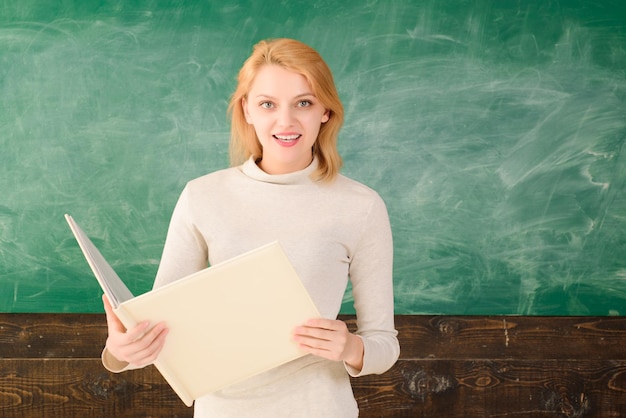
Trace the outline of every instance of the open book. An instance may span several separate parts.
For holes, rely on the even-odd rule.
[[[152,325],[164,320],[169,329],[165,346],[154,364],[185,404],[189,407],[197,398],[253,376],[305,355],[292,340],[292,330],[309,318],[321,317],[319,313],[285,254],[277,242],[269,244],[166,285],[135,297],[131,293],[84,232],[69,215],[65,216],[95,276],[122,323],[129,329],[148,319]]]

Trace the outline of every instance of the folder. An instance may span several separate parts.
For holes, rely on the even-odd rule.
[[[164,321],[169,329],[165,345],[154,364],[183,402],[189,407],[199,397],[242,381],[305,355],[292,339],[293,329],[311,318],[319,318],[320,314],[278,242],[273,242],[138,296],[134,296],[71,216],[64,215],[96,278],[113,307],[114,311],[126,328],[131,328],[146,319],[153,324]]]

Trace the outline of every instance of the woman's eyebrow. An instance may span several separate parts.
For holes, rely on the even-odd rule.
[[[315,94],[314,94],[310,92],[306,92],[306,93],[299,94],[293,97],[293,99],[297,99],[305,97],[316,97]],[[264,98],[274,100],[277,98],[273,96],[268,94],[260,93],[256,95],[255,94],[254,98]]]
[[[297,98],[302,97],[311,96],[315,97],[315,94],[311,92],[305,92],[307,93],[303,93],[296,96],[294,97]]]

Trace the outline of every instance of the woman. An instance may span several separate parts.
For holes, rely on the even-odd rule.
[[[310,320],[294,329],[294,339],[308,355],[245,381],[199,399],[195,403],[195,417],[356,417],[359,413],[348,378],[387,371],[400,355],[393,318],[392,265],[392,239],[386,207],[376,192],[340,174],[341,159],[336,148],[337,135],[343,121],[343,111],[330,70],[316,51],[300,42],[288,38],[260,42],[239,72],[238,85],[228,109],[232,117],[230,153],[233,167],[190,181],[183,191],[173,213],[155,286],[160,286],[275,240],[280,242],[323,317]],[[166,325],[144,323],[127,331],[113,313],[105,298],[109,334],[102,361],[108,369],[116,372],[145,366],[156,359],[166,340]],[[352,283],[358,330],[354,335],[337,317],[348,280]]]

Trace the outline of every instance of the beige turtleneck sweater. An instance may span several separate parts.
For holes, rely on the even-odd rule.
[[[351,280],[359,334],[364,344],[364,359],[362,371],[358,372],[346,365],[309,355],[228,388],[198,399],[195,403],[195,417],[357,417],[358,412],[348,377],[384,373],[395,363],[400,352],[394,324],[392,277],[392,238],[386,207],[377,192],[340,174],[332,183],[315,182],[309,177],[316,167],[316,161],[302,171],[281,175],[268,175],[251,160],[241,166],[215,172],[189,182],[181,194],[172,217],[160,265],[154,286],[158,287],[273,241],[279,241],[323,317],[333,319],[337,317],[348,281]],[[105,350],[102,361],[109,370],[121,371],[134,367],[117,361]]]

